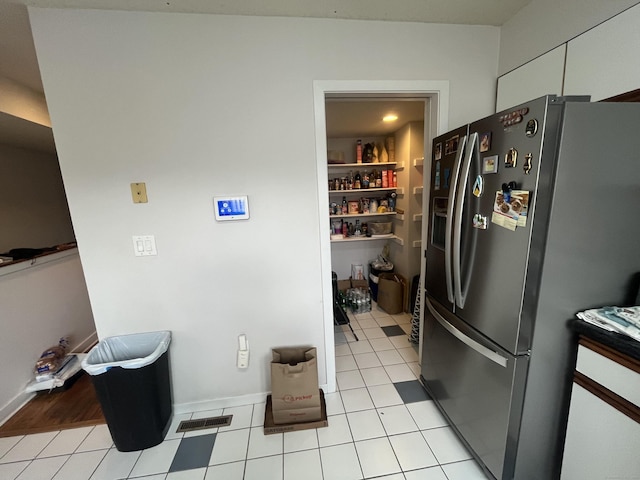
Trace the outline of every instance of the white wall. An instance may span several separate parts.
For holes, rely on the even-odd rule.
[[[414,221],[414,214],[422,212],[422,194],[414,194],[414,188],[423,186],[422,168],[416,168],[413,164],[415,159],[424,157],[424,122],[410,122],[396,132],[396,159],[400,162],[404,162],[404,168],[398,172],[398,185],[404,188],[404,195],[399,195],[397,199],[397,207],[405,211],[401,217],[394,219],[394,230],[403,240],[404,245],[391,244],[391,260],[394,264],[394,271],[404,276],[410,288],[413,276],[420,273],[421,257],[422,248],[413,247],[413,242],[421,239],[421,222]],[[413,305],[409,305],[409,310],[413,312]]]
[[[0,395],[0,423],[7,418],[29,398],[24,391],[25,386],[32,380],[35,363],[46,348],[56,344],[62,335],[70,335],[70,351],[84,351],[95,339],[95,329],[78,251],[73,249],[38,258],[34,265],[30,262],[5,266],[0,269],[0,318],[2,322],[2,339],[0,351],[0,364],[2,368]]]
[[[4,180],[0,193],[0,223],[2,227],[0,238],[0,252],[7,252],[13,248],[29,247],[33,248],[50,247],[75,240],[57,157],[51,154],[0,145],[0,171]]]
[[[68,199],[81,254],[98,333],[101,337],[131,332],[168,329],[174,333],[171,349],[174,401],[180,409],[252,398],[270,390],[268,362],[272,346],[311,344],[318,346],[321,384],[326,381],[320,243],[319,195],[315,155],[313,81],[361,79],[450,80],[450,124],[456,125],[487,115],[493,111],[499,32],[497,28],[335,20],[30,9],[32,27]],[[213,219],[212,196],[218,194],[249,194],[251,220],[218,225]],[[158,251],[157,257],[134,258],[131,235],[155,234]],[[235,369],[236,337],[246,332],[252,350],[249,370]],[[132,204],[129,183],[146,181],[149,204]]]
[[[503,25],[501,31],[498,74],[501,75],[554,48],[632,6],[639,2],[634,0],[532,0],[529,4]]]

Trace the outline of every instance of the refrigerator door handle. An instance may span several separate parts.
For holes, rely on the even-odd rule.
[[[467,136],[466,135],[461,138],[452,174],[447,207],[447,214],[445,232],[445,271],[448,301],[455,305],[452,268],[452,257],[453,223],[454,207],[456,196],[456,192],[459,180],[459,174],[462,160],[465,150]]]
[[[493,362],[506,369],[508,362],[508,358],[486,347],[467,336],[448,321],[436,310],[429,299],[426,300],[428,309],[437,321],[451,334],[466,345]]]
[[[462,226],[463,208],[466,192],[470,167],[475,149],[478,144],[478,134],[475,132],[471,134],[467,143],[467,152],[462,167],[459,181],[460,185],[457,189],[455,202],[457,206],[455,212],[455,216],[453,228],[453,246],[452,257],[454,288],[454,296],[456,305],[463,309],[467,295],[462,293],[461,266],[461,238]]]

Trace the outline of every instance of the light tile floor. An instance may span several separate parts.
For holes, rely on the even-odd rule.
[[[374,305],[372,312],[350,317],[358,342],[347,326],[336,327],[336,364],[338,391],[325,395],[329,426],[324,428],[264,436],[263,428],[265,403],[174,416],[169,433],[163,443],[147,450],[125,453],[115,449],[106,425],[0,439],[0,479],[5,480],[224,480],[350,480],[378,478],[388,480],[487,480],[485,476],[418,383],[419,367],[416,349],[407,339],[411,329],[410,314],[388,315]],[[230,426],[179,434],[174,433],[180,421],[232,413],[233,419]]]

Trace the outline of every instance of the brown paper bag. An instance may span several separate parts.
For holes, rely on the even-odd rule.
[[[379,307],[389,314],[395,314],[403,312],[405,308],[405,292],[407,292],[407,283],[405,278],[399,274],[391,273],[382,273],[379,275],[378,288],[378,294],[377,303]]]
[[[288,347],[272,349],[271,379],[273,419],[275,424],[284,424],[306,422],[321,419],[321,400],[319,389],[317,366],[317,352],[315,347]]]

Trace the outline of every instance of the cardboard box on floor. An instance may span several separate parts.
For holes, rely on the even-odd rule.
[[[377,304],[381,309],[390,314],[402,313],[405,309],[407,302],[407,296],[408,292],[406,279],[401,275],[394,273],[380,273],[378,284],[378,293]]]
[[[315,347],[287,347],[272,349],[271,376],[271,400],[274,424],[287,424],[307,422],[321,420],[322,415],[321,408],[321,397],[319,387],[317,367],[317,352]]]
[[[368,288],[368,280],[359,280],[350,278],[345,280],[338,280],[338,290],[344,293],[351,288],[355,288],[359,287]]]
[[[272,396],[268,395],[265,409],[264,432],[265,435],[290,432],[303,430],[320,428],[328,426],[328,421],[324,396],[323,392],[320,388],[319,392],[321,400],[321,418],[318,420],[298,423],[282,424],[275,425],[273,418]]]

